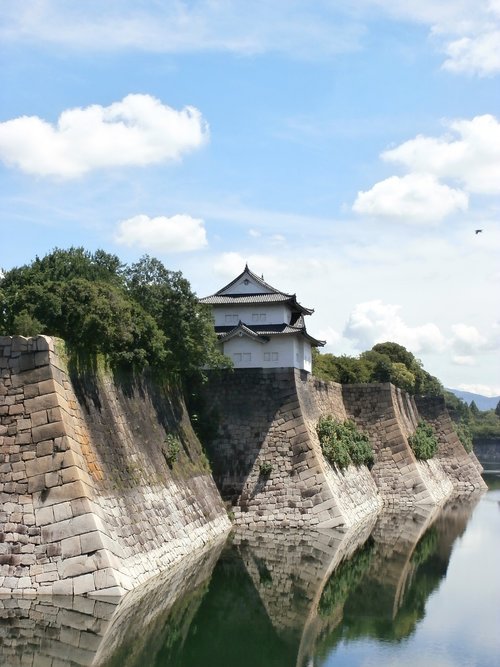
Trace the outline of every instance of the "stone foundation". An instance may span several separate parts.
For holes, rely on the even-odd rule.
[[[212,374],[205,392],[207,412],[219,417],[219,431],[208,447],[214,470],[214,477],[224,499],[232,504],[236,523],[255,529],[268,523],[318,528],[355,525],[383,505],[402,509],[425,505],[439,505],[452,495],[468,493],[486,488],[472,456],[467,454],[454,433],[452,423],[443,406],[437,407],[435,399],[428,399],[422,416],[413,398],[391,384],[345,385],[320,381],[309,374],[295,369],[240,369],[229,372]],[[331,415],[341,421],[351,418],[369,437],[375,453],[375,464],[371,472],[364,466],[351,466],[342,472],[323,458],[316,431],[317,420],[323,415]],[[407,441],[422,417],[429,418],[435,429],[440,444],[437,456],[428,461],[418,461]],[[432,404],[437,413],[432,417]]]
[[[47,594],[76,595],[122,595],[231,528],[229,521],[188,418],[178,390],[158,386],[144,378],[114,378],[102,373],[75,374],[71,382],[63,356],[56,351],[60,341],[41,336],[30,339],[19,337],[0,337],[0,505],[0,594],[15,592],[24,596]],[[177,461],[169,466],[165,456],[165,435],[174,434],[182,445]]]
[[[381,508],[381,503],[375,484],[367,468],[350,466],[346,471],[336,471],[323,457],[316,432],[317,419],[322,414],[333,414],[344,420],[345,414],[340,385],[318,381],[307,373],[292,369],[246,369],[222,374],[213,374],[206,390],[207,410],[220,415],[219,434],[207,448],[212,462],[215,479],[224,499],[232,503],[236,523],[254,529],[270,523],[286,526],[314,528],[350,527]],[[264,475],[265,464],[270,465],[270,471]]]
[[[436,458],[450,479],[457,494],[473,492],[479,490],[486,490],[487,486],[481,476],[482,468],[474,452],[467,453],[459,439],[454,428],[453,423],[446,409],[443,398],[439,397],[426,398],[417,397],[416,402],[419,412],[425,420],[431,423],[438,439],[439,446]]]

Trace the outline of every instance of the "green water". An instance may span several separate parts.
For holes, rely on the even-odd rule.
[[[62,600],[0,604],[0,665],[104,665],[108,667],[425,667],[494,667],[500,663],[500,476],[494,474],[487,477],[490,490],[478,500],[447,505],[443,510],[383,514],[356,534],[276,532],[236,534],[229,543],[157,581],[146,593],[138,591],[117,608],[102,602]]]

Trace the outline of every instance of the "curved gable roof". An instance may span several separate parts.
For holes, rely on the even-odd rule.
[[[253,272],[245,265],[244,271],[229,283],[212,295],[200,299],[200,302],[211,305],[230,305],[261,303],[288,303],[293,310],[296,310],[303,314],[310,315],[315,311],[303,306],[297,301],[295,294],[290,294],[280,291],[264,281],[264,279]],[[236,288],[246,282],[248,283],[240,290]]]

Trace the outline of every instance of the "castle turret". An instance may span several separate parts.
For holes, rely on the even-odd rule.
[[[222,352],[232,360],[236,368],[259,368],[294,367],[310,372],[312,367],[312,347],[321,347],[326,343],[313,337],[306,330],[304,316],[311,315],[314,311],[301,305],[294,294],[287,294],[271,286],[249,269],[247,264],[242,273],[214,294],[200,299],[201,303],[209,304],[212,308],[216,332],[221,346]]]

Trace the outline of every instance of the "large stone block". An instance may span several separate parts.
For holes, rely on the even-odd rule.
[[[61,421],[59,422],[51,423],[32,428],[32,438],[34,443],[37,443],[41,441],[61,437],[66,434],[65,424]]]
[[[52,488],[45,491],[37,492],[33,494],[34,507],[44,507],[58,504],[63,502],[72,501],[79,498],[91,497],[93,490],[78,479],[77,481],[65,484],[61,486]]]
[[[88,593],[96,590],[96,588],[93,575],[91,573],[76,577],[73,580],[73,585],[74,595],[79,595]]]
[[[98,530],[105,532],[105,527],[101,519],[97,516],[93,514],[84,514],[70,519],[55,523],[49,526],[42,527],[41,533],[43,542],[47,543],[60,541],[70,537],[92,532]]]
[[[59,399],[58,395],[54,392],[32,398],[25,400],[24,404],[26,413],[29,414],[42,410],[46,410],[57,406]]]
[[[94,572],[97,568],[93,558],[85,555],[80,555],[72,557],[65,557],[58,565],[58,569],[60,574],[60,578],[63,579],[71,577],[75,577],[89,573]]]

